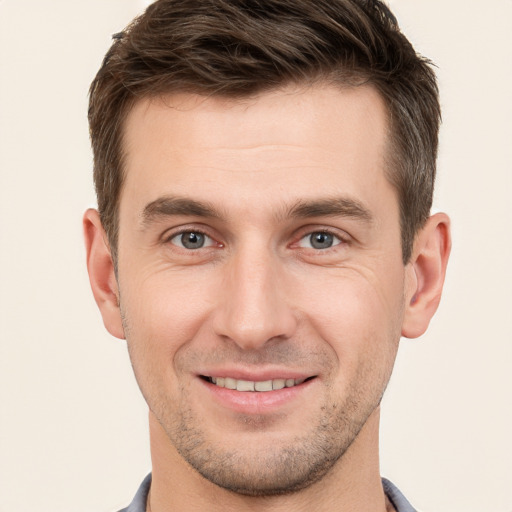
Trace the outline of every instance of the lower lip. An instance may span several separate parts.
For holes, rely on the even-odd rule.
[[[296,386],[265,392],[243,392],[217,386],[200,378],[201,383],[206,387],[216,401],[221,405],[239,413],[260,415],[275,412],[286,405],[302,397],[317,379],[315,378]]]

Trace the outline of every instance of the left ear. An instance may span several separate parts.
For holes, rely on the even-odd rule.
[[[437,309],[440,301],[449,256],[451,248],[450,221],[448,216],[443,213],[437,213],[429,218],[425,225],[416,236],[411,259],[407,265],[408,280],[404,318],[402,326],[402,336],[409,338],[417,338],[426,331],[430,321]]]

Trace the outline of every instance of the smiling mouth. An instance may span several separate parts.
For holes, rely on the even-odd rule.
[[[294,387],[299,385],[314,378],[315,376],[302,379],[275,379],[263,381],[257,381],[239,380],[228,377],[212,377],[202,376],[203,379],[219,387],[245,392],[265,392]]]

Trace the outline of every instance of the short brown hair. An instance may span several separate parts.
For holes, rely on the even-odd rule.
[[[416,54],[411,44],[400,31],[396,19],[385,4],[377,0],[158,0],[152,4],[122,32],[117,34],[90,88],[89,120],[94,159],[94,177],[100,216],[108,237],[113,257],[116,262],[118,231],[118,209],[123,180],[123,122],[135,102],[142,98],[177,92],[184,92],[237,98],[272,90],[291,83],[304,84],[324,81],[345,86],[356,86],[364,83],[374,86],[384,99],[389,113],[390,139],[388,178],[398,191],[400,211],[403,262],[409,261],[415,234],[430,214],[436,165],[440,111],[436,78],[429,61]]]

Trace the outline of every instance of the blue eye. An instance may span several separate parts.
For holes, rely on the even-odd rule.
[[[212,246],[214,243],[212,239],[203,233],[196,231],[187,231],[178,234],[171,238],[170,242],[180,247],[190,250],[195,250],[200,249],[206,247]]]
[[[323,250],[328,249],[341,243],[342,241],[337,237],[330,233],[320,231],[311,233],[301,239],[299,243],[300,247],[308,248],[312,248],[316,250]]]

